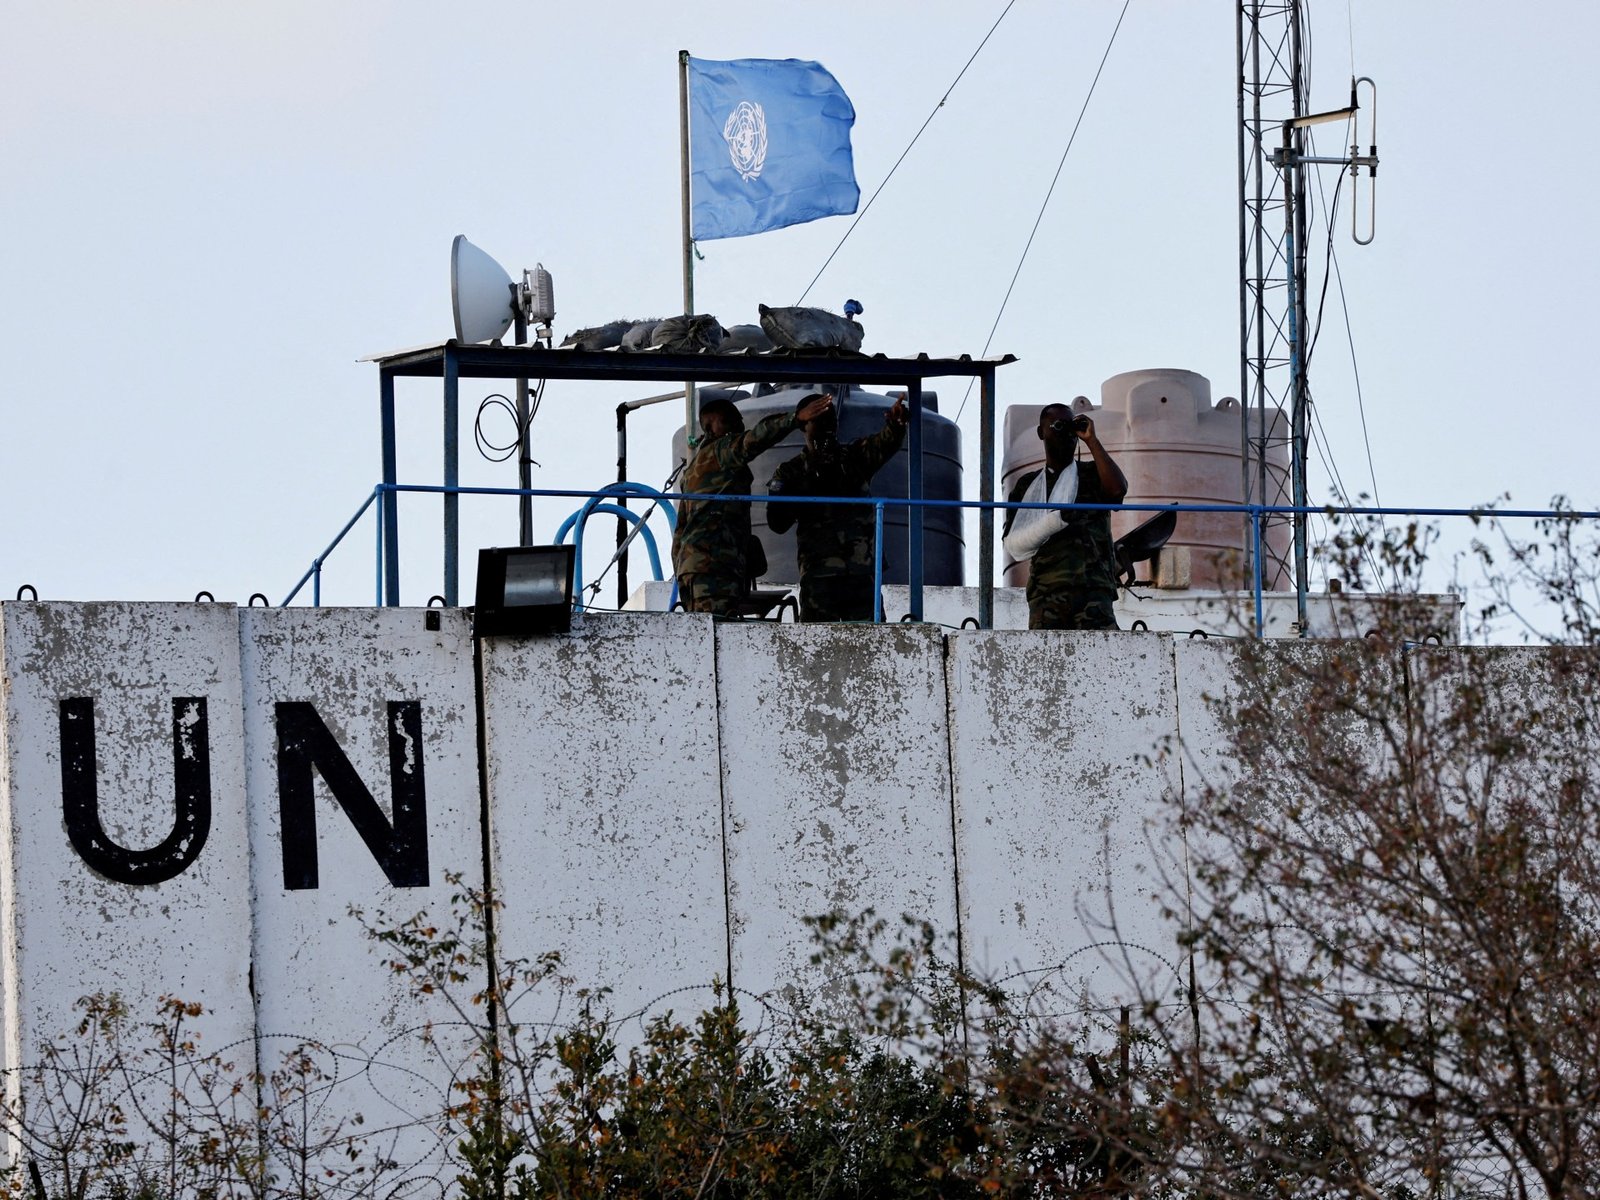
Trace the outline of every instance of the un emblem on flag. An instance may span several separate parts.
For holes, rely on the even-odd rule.
[[[758,177],[762,171],[768,147],[768,133],[765,115],[761,105],[742,100],[728,116],[722,133],[728,144],[732,164],[744,181],[748,182]]]

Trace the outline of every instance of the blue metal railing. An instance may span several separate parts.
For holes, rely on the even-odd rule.
[[[784,496],[785,504],[871,505],[874,510],[874,554],[875,620],[882,622],[884,519],[886,507],[952,508],[994,512],[1027,509],[1070,511],[1213,513],[1238,515],[1249,519],[1255,632],[1263,631],[1265,582],[1263,567],[1264,525],[1274,518],[1301,516],[1336,516],[1398,518],[1545,519],[1600,521],[1600,512],[1560,509],[1446,508],[1442,507],[1402,509],[1373,506],[1299,506],[1249,504],[1141,503],[1102,504],[854,497]],[[287,607],[310,580],[313,584],[312,605],[320,605],[322,568],[330,555],[380,497],[404,493],[581,499],[585,503],[561,525],[557,541],[577,527],[579,548],[575,566],[575,590],[582,588],[581,529],[586,518],[600,511],[633,520],[644,538],[656,578],[662,577],[655,541],[640,515],[603,501],[626,496],[660,501],[670,529],[677,528],[673,502],[766,504],[766,495],[708,495],[657,491],[642,484],[613,484],[599,490],[506,488],[407,484],[377,485],[280,604]],[[384,505],[377,505],[375,605],[384,606]]]
[[[281,602],[280,607],[286,607],[291,603],[308,581],[313,583],[313,606],[320,606],[322,568],[327,559],[366,512],[378,499],[385,489],[381,484],[375,487],[362,504],[323,551],[313,560],[311,565]],[[379,586],[381,596],[382,541],[383,527],[381,517],[376,523],[378,542],[378,568],[380,573]]]

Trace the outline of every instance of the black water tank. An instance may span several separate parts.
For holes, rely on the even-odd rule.
[[[896,401],[889,396],[827,385],[790,388],[736,402],[748,428],[774,413],[792,413],[801,399],[811,391],[828,390],[844,396],[838,405],[840,441],[848,442],[882,429],[886,413]],[[924,391],[923,420],[924,497],[959,501],[962,493],[961,443],[959,426],[937,413],[934,394]],[[961,586],[965,581],[961,509],[936,507],[924,510],[924,582],[931,585]],[[772,583],[795,583],[799,575],[794,533],[776,534],[767,527],[765,504],[753,506],[752,526],[763,545],[769,568],[762,580]],[[893,506],[885,508],[884,578],[887,583],[907,583],[907,509]],[[798,453],[804,447],[804,435],[797,430],[751,463],[754,494],[765,495],[767,483],[780,464]],[[906,498],[909,459],[909,435],[898,453],[873,478],[870,490],[874,497]],[[673,439],[674,462],[684,455],[683,431],[680,426]]]

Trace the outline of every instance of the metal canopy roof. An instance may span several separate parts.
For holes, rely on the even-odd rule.
[[[384,483],[391,489],[398,482],[394,382],[397,377],[440,378],[443,384],[444,484],[448,490],[459,486],[459,380],[465,378],[618,381],[725,382],[731,378],[752,383],[872,384],[905,386],[910,415],[907,499],[922,500],[922,379],[970,376],[980,381],[980,500],[993,502],[995,478],[995,369],[1016,361],[1012,355],[977,360],[965,355],[951,358],[779,353],[726,355],[578,350],[462,343],[452,340],[364,357],[379,367]],[[387,489],[382,499],[383,564],[386,604],[399,604],[399,547],[397,494]],[[994,553],[993,509],[979,509],[979,624],[992,628]],[[444,495],[444,596],[447,604],[458,604],[459,548],[459,494]],[[908,511],[908,576],[911,616],[922,617],[922,506],[913,504]]]
[[[447,354],[453,354],[459,377],[642,381],[720,381],[733,378],[755,382],[818,381],[849,383],[901,383],[915,379],[955,376],[975,377],[1017,360],[1012,355],[976,360],[967,355],[938,359],[922,353],[911,359],[882,356],[781,353],[732,355],[550,349],[539,346],[498,346],[450,341],[367,356],[359,361],[376,363],[383,372],[405,377],[443,377]]]

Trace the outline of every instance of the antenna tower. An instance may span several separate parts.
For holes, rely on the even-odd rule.
[[[1351,235],[1358,244],[1370,244],[1375,230],[1376,88],[1369,78],[1352,79],[1348,107],[1310,114],[1303,54],[1302,0],[1240,0],[1237,11],[1236,48],[1239,81],[1238,164],[1240,199],[1240,296],[1243,495],[1246,503],[1283,506],[1283,484],[1269,468],[1269,450],[1285,442],[1276,418],[1285,406],[1289,411],[1290,505],[1299,511],[1293,514],[1293,580],[1297,598],[1297,628],[1302,637],[1308,630],[1308,581],[1306,468],[1310,395],[1307,380],[1307,166],[1334,164],[1350,171],[1353,191],[1364,167],[1369,177],[1367,234],[1363,238],[1353,198]],[[1351,140],[1348,156],[1307,155],[1307,129],[1315,124],[1348,122]],[[1263,585],[1281,587],[1287,564],[1272,559],[1265,528],[1259,542]],[[1370,136],[1367,155],[1360,154],[1355,125],[1359,85],[1367,85]]]
[[[1304,298],[1304,237],[1294,238],[1300,286],[1291,289],[1284,236],[1285,202],[1283,174],[1272,162],[1283,124],[1303,116],[1307,107],[1299,0],[1239,0],[1237,9],[1239,240],[1241,397],[1244,402],[1242,429],[1243,502],[1282,506],[1290,501],[1285,480],[1269,471],[1269,450],[1288,444],[1290,435],[1274,417],[1293,406],[1291,347],[1297,314],[1292,312],[1291,295]],[[1262,584],[1276,591],[1288,582],[1291,564],[1271,551],[1266,532],[1286,519],[1277,516],[1265,522],[1260,543]],[[1302,194],[1294,208],[1303,226],[1303,176],[1296,174]]]

